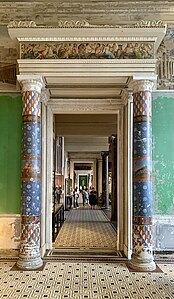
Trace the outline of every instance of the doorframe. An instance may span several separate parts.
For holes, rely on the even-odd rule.
[[[43,238],[40,243],[45,244],[44,249],[42,252],[42,257],[45,253],[45,250],[51,250],[53,246],[52,241],[52,183],[53,161],[53,126],[54,114],[67,114],[66,107],[66,103],[64,112],[61,105],[61,108],[59,111],[59,104],[54,103],[48,101],[46,117],[45,122],[46,120],[47,135],[45,140],[47,148],[45,152],[45,157],[41,158],[44,160],[46,159],[46,181],[43,181],[43,185],[45,186],[46,190],[46,199],[42,195],[41,203],[41,207],[45,206],[45,216],[41,216],[41,231],[45,231],[45,237],[41,235],[45,240],[45,243]],[[118,198],[117,207],[118,230],[117,239],[116,249],[122,251],[127,254],[124,248],[128,246],[124,244],[125,234],[128,229],[127,224],[131,231],[130,223],[126,223],[126,222],[123,216],[125,204],[124,199],[124,192],[128,192],[124,188],[124,176],[123,169],[124,159],[128,159],[123,155],[124,142],[123,137],[123,106],[117,110],[113,111],[111,103],[111,107],[108,107],[108,111],[105,110],[105,113],[100,109],[93,111],[84,111],[82,113],[91,114],[117,114],[117,122],[118,148],[117,155],[118,163],[117,167],[118,172],[117,183],[118,188],[117,193]],[[78,114],[73,108],[72,111],[68,110],[68,113],[73,114]],[[102,107],[103,101],[102,99],[101,104],[100,108]],[[82,112],[78,110],[79,115]],[[129,211],[127,205],[127,213]],[[45,217],[45,219],[42,218]]]

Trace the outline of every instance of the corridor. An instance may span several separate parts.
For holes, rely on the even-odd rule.
[[[66,219],[53,245],[52,255],[61,256],[67,256],[73,258],[83,258],[102,259],[121,257],[121,253],[116,251],[116,231],[112,225],[109,219],[103,211],[99,209],[92,210],[86,206],[85,208],[81,207],[80,209],[73,209],[65,213],[65,217]]]

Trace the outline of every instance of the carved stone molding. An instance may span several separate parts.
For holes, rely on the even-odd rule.
[[[93,25],[90,25],[87,21],[83,20],[76,20],[78,21],[72,20],[67,20],[65,21],[61,20],[59,21],[58,22],[58,27],[63,28],[77,28],[90,27]]]
[[[153,28],[166,27],[166,24],[162,21],[161,20],[155,21],[149,21],[141,20],[141,21],[134,24],[126,25],[112,25],[104,24],[100,25],[96,24],[90,24],[88,21],[84,20],[60,20],[57,22],[57,26],[37,26],[35,21],[29,20],[31,21],[25,20],[27,21],[20,21],[14,20],[10,22],[9,21],[8,28],[24,28],[28,27],[47,28],[55,28],[53,27],[62,28],[91,28],[89,27],[96,28],[146,28],[148,27]]]
[[[128,102],[132,102],[133,101],[133,97],[132,90],[130,89],[124,88],[126,89],[122,90],[122,96],[123,104],[126,105],[127,105]]]
[[[116,35],[116,36],[92,36],[81,37],[77,36],[73,36],[67,37],[68,36],[58,37],[50,37],[52,36],[46,37],[19,37],[17,38],[19,42],[20,43],[31,42],[35,43],[36,42],[70,42],[91,42],[89,41],[94,42],[92,41],[99,42],[110,42],[143,42],[150,43],[155,42],[155,37],[139,36],[124,36],[120,37]],[[48,28],[46,27],[41,27],[44,28]]]
[[[64,59],[54,60],[41,60],[37,59],[39,60],[31,60],[26,62],[29,64],[41,64],[45,63],[49,64],[50,67],[53,61],[55,66],[55,63],[69,65],[74,64],[74,65],[78,63],[86,65],[85,64],[95,65],[102,64],[104,64],[103,65],[107,63],[107,64],[122,65],[129,65],[127,64],[135,65],[139,63],[145,65],[152,65],[156,64],[156,59],[145,59],[147,60],[141,59],[130,59],[132,60],[126,59],[108,59],[106,63],[106,61],[101,59],[102,60],[92,59],[94,60],[89,59],[81,60],[79,63],[79,59],[68,60]],[[22,60],[18,60],[18,63],[25,63],[25,59],[20,59]]]
[[[48,102],[50,97],[49,92],[45,87],[43,90],[42,88],[41,95],[41,102],[46,106]]]
[[[8,25],[7,27],[10,28],[25,28],[32,27],[36,27],[36,23],[33,21],[19,21],[13,20],[15,21],[11,21]]]
[[[161,20],[155,21],[149,21],[141,20],[141,21],[136,23],[134,26],[139,28],[146,27],[144,28],[149,27],[166,27],[166,24],[162,21]]]

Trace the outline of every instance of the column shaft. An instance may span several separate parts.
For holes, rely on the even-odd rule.
[[[98,197],[101,198],[102,194],[102,160],[100,159],[98,159]]]
[[[108,183],[108,158],[109,152],[102,152],[102,207],[107,209],[108,207],[109,209],[109,200]]]
[[[22,186],[22,208],[21,215],[22,213],[21,228],[21,241],[19,259],[17,263],[17,266],[22,269],[36,269],[43,265],[40,254],[40,223],[41,207],[40,203],[41,189],[41,134],[40,111],[40,94],[42,86],[41,82],[31,80],[26,81],[22,81],[23,88],[22,107],[22,172],[21,176]]]
[[[111,210],[111,221],[115,223],[116,225],[117,221],[117,141],[116,136],[111,136],[110,141],[111,154],[112,172],[112,193]]]
[[[134,105],[134,142],[133,165],[133,196],[134,200],[133,205],[133,254],[131,263],[131,267],[135,269],[154,270],[156,266],[153,260],[152,249],[152,126],[151,122],[152,98],[151,92],[152,90],[153,82],[146,80],[142,81],[136,81],[134,85],[133,101]]]

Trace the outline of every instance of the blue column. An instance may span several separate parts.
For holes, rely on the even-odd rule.
[[[134,127],[133,136],[134,143],[133,148],[133,250],[132,259],[130,265],[133,268],[139,270],[146,270],[151,271],[156,268],[153,258],[152,251],[152,207],[152,122],[152,92],[153,82],[148,80],[138,80],[133,83],[133,123]]]
[[[22,158],[21,187],[22,204],[21,211],[21,239],[19,259],[17,263],[17,266],[22,269],[36,269],[42,266],[43,263],[40,254],[40,224],[41,206],[40,202],[41,192],[41,134],[40,101],[41,91],[43,84],[41,78],[31,79],[24,79],[23,76],[18,76],[18,81],[21,83],[22,89]]]

